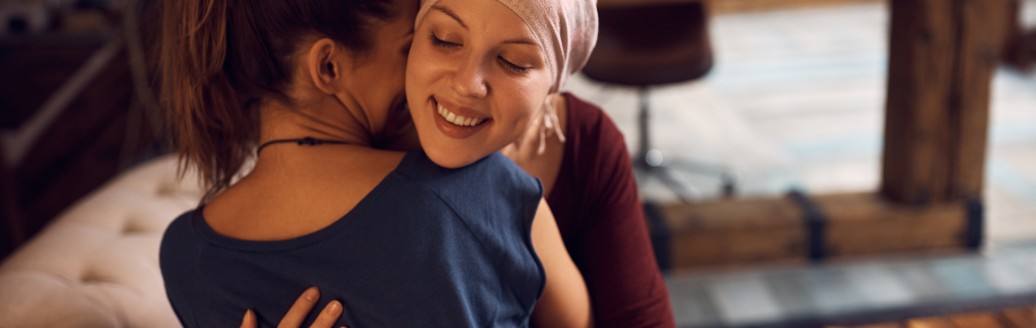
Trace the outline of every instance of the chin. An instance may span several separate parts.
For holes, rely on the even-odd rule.
[[[443,152],[430,151],[426,149],[425,151],[430,160],[435,163],[435,164],[445,168],[454,169],[467,166],[486,156],[479,157],[459,156]]]

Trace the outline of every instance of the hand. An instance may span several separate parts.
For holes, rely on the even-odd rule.
[[[278,324],[278,328],[295,328],[300,327],[308,313],[312,310],[319,298],[319,290],[315,287],[310,287],[299,297]],[[309,327],[312,328],[331,328],[339,318],[343,312],[341,303],[336,300],[332,300],[320,313],[315,320]],[[254,328],[258,327],[257,319],[253,311],[250,308],[245,314],[240,327],[243,328]]]

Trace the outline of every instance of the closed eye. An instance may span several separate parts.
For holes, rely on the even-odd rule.
[[[531,68],[515,64],[507,60],[503,57],[498,57],[498,61],[504,68],[516,73],[523,74],[527,72]]]
[[[437,47],[448,48],[456,48],[461,46],[461,44],[448,41],[441,39],[433,33],[429,34],[429,38],[432,44]]]

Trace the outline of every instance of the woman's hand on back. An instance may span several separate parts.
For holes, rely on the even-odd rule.
[[[296,328],[301,326],[306,317],[315,306],[319,298],[319,290],[315,287],[311,287],[303,292],[281,320],[278,325],[279,328]],[[333,327],[340,317],[342,313],[342,305],[338,300],[333,300],[320,312],[315,321],[308,327],[313,328],[328,328]],[[240,326],[242,328],[258,328],[258,322],[254,312],[251,310],[247,310]]]

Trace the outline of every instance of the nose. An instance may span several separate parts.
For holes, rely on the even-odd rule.
[[[489,91],[489,87],[485,77],[485,73],[482,68],[482,63],[478,60],[473,59],[467,61],[460,67],[458,67],[453,76],[453,90],[462,96],[479,98],[487,95]]]

